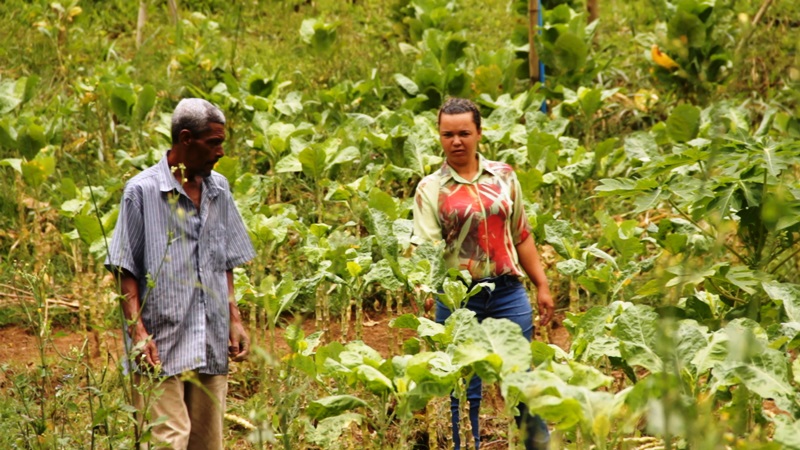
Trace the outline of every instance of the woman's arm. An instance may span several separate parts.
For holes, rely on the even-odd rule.
[[[430,179],[424,178],[417,186],[413,203],[413,221],[414,229],[412,243],[418,245],[425,241],[434,242],[442,239],[442,230],[437,218],[438,198],[438,183],[431,184]]]
[[[554,302],[551,295],[548,284],[532,234],[528,234],[530,235],[515,247],[517,251],[520,264],[537,288],[538,311],[540,316],[540,325],[547,326],[552,319],[554,310]]]

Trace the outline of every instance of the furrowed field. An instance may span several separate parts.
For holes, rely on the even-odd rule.
[[[521,400],[551,424],[554,449],[800,449],[800,4],[794,0],[599,0],[598,20],[589,22],[585,0],[545,0],[536,52],[547,69],[544,83],[530,81],[527,0],[186,0],[173,9],[171,1],[5,0],[0,6],[0,449],[130,449],[149,439],[148,429],[138,430],[130,402],[133,386],[121,370],[123,321],[114,280],[102,266],[125,180],[158,161],[169,145],[170,112],[182,97],[203,97],[220,106],[228,117],[226,156],[215,168],[228,179],[259,256],[235,275],[236,295],[256,347],[248,362],[232,365],[225,434],[228,449],[438,449],[450,446],[449,393],[464,395],[464,381],[474,375],[485,379],[483,449],[523,448],[515,441],[514,407]],[[514,165],[525,194],[526,207],[557,303],[556,324],[538,329],[531,345],[498,320],[478,324],[466,310],[458,310],[444,327],[435,323],[425,303],[443,283],[445,301],[458,303],[468,295],[456,274],[445,272],[437,246],[411,247],[411,202],[417,182],[442,164],[435,113],[447,95],[469,97],[480,105],[484,119],[482,153]]]

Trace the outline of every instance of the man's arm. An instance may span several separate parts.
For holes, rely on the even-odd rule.
[[[540,316],[540,324],[546,326],[552,318],[554,310],[554,304],[544,270],[541,264],[540,258],[531,233],[529,236],[516,246],[520,264],[536,286],[537,290],[538,311]]]
[[[153,367],[161,363],[156,344],[147,331],[141,318],[141,304],[139,292],[138,280],[129,272],[123,269],[120,273],[119,283],[121,292],[123,296],[122,303],[122,307],[125,318],[128,325],[127,330],[134,346],[144,342],[142,353],[136,357],[140,362],[144,362],[148,366]]]
[[[233,279],[233,271],[229,270],[225,272],[227,277],[230,319],[230,332],[229,355],[233,360],[238,362],[246,359],[250,350],[250,341],[247,333],[244,328],[239,310],[236,302]]]

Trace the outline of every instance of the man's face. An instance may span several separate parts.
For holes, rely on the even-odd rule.
[[[224,125],[213,122],[209,124],[209,130],[196,136],[189,135],[186,142],[188,146],[186,151],[184,164],[187,170],[187,177],[194,176],[208,177],[216,163],[224,154],[223,144],[225,140],[225,129]]]

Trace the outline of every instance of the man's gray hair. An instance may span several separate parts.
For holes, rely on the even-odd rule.
[[[176,144],[179,139],[180,132],[185,129],[190,131],[194,137],[195,136],[209,130],[209,123],[218,123],[224,125],[226,122],[225,117],[220,109],[204,99],[196,98],[187,98],[180,101],[176,107],[172,116],[171,131],[172,143]]]

